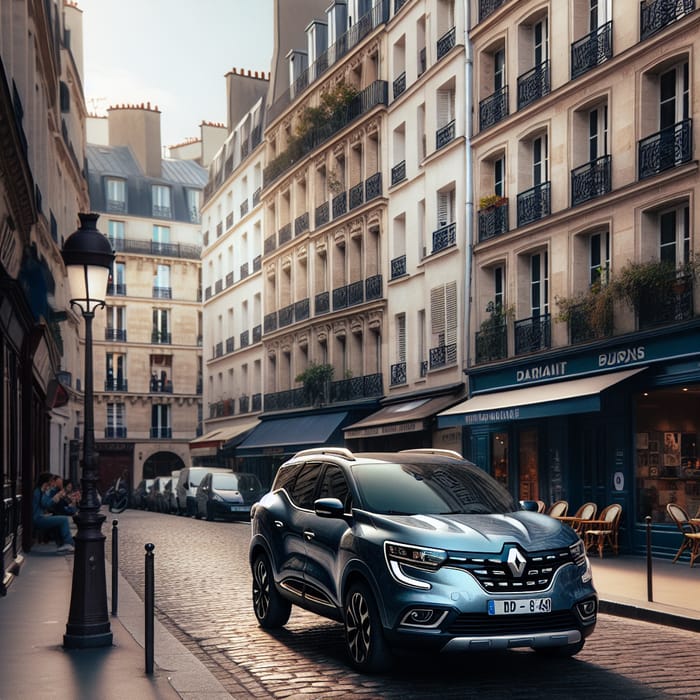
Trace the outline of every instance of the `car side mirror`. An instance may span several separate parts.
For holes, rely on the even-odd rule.
[[[536,501],[532,500],[519,500],[520,509],[532,512],[538,512],[538,505]]]
[[[314,503],[314,509],[317,516],[329,518],[344,518],[344,507],[342,502],[336,498],[322,498],[316,500]]]

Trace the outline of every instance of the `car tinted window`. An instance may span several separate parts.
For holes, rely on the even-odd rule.
[[[233,474],[216,473],[211,475],[211,487],[226,490],[240,490],[239,479]]]
[[[252,474],[239,474],[237,475],[239,486],[239,490],[244,491],[262,491],[262,486],[259,480],[256,475]]]
[[[192,487],[195,487],[199,485],[202,479],[207,472],[206,471],[192,470],[189,476],[189,480]]]
[[[279,469],[275,477],[273,487],[274,490],[281,489],[285,489],[290,490],[290,486],[293,482],[302,465],[297,464],[283,467]]]
[[[361,464],[353,466],[353,472],[362,500],[362,507],[373,512],[385,514],[507,513],[516,510],[512,497],[504,487],[484,472],[475,467],[463,464],[388,463],[384,464]]]
[[[338,498],[346,507],[346,511],[349,511],[349,489],[347,481],[341,469],[336,465],[328,465],[321,481],[318,498],[328,498],[326,497]]]
[[[316,482],[320,472],[321,464],[305,464],[298,473],[290,492],[290,497],[293,503],[301,508],[312,509]]]

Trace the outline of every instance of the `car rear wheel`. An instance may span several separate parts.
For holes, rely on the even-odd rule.
[[[568,658],[574,656],[583,649],[585,642],[584,638],[575,643],[561,646],[541,648],[536,650],[540,654],[554,658]]]
[[[363,673],[374,673],[384,670],[390,663],[390,654],[383,635],[382,627],[376,603],[372,594],[366,584],[358,583],[351,586],[345,598],[344,618],[346,646],[352,667]]]
[[[291,615],[291,603],[283,598],[275,587],[270,563],[266,555],[260,554],[255,559],[252,570],[253,578],[252,592],[254,611],[260,626],[266,629],[273,629],[285,625]]]

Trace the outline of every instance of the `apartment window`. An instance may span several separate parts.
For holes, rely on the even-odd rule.
[[[391,367],[391,375],[390,380],[392,385],[405,384],[407,380],[406,365],[406,317],[404,313],[395,315],[396,351],[396,361]]]
[[[479,129],[483,130],[499,122],[509,113],[508,98],[508,92],[506,80],[506,55],[504,46],[500,46],[490,51],[485,52],[482,57],[482,83],[485,88],[482,93],[488,95],[479,102]]]
[[[200,191],[198,190],[186,188],[185,192],[188,216],[190,223],[200,223]]]
[[[123,221],[111,220],[108,220],[108,237],[114,251],[124,251],[125,229],[125,225]]]
[[[457,285],[455,281],[431,289],[430,293],[431,307],[431,324],[432,346],[430,350],[430,367],[433,369],[456,362],[457,356],[458,315],[457,302]]]
[[[393,150],[394,154],[393,159],[394,165],[391,171],[391,185],[394,185],[406,179],[405,143],[405,123],[401,123],[393,132]]]
[[[531,255],[530,260],[530,296],[531,316],[538,317],[549,313],[548,290],[549,281],[548,276],[548,256],[547,252],[542,252]]]
[[[393,230],[393,256],[391,260],[391,278],[394,279],[406,274],[407,270],[406,265],[406,232],[405,213],[394,218],[392,230]]]
[[[437,211],[438,229],[433,232],[433,245],[432,252],[435,253],[452,246],[456,245],[456,236],[455,211],[456,207],[455,200],[455,187],[453,183],[447,188],[437,193]]]
[[[492,268],[494,294],[493,299],[494,305],[496,309],[505,309],[505,271],[503,265],[499,265]]]
[[[107,403],[107,416],[105,432],[105,437],[126,437],[125,416],[125,403]]]
[[[577,77],[612,57],[612,41],[611,0],[574,0],[574,36],[581,37],[571,45],[571,79]]]
[[[171,285],[171,269],[169,265],[158,264],[156,268],[156,273],[153,279],[153,298],[164,298],[168,299],[172,298]]]
[[[547,135],[535,137],[532,143],[533,173],[533,184],[536,186],[548,181],[548,146]]]
[[[549,215],[550,211],[550,184],[548,180],[548,139],[546,133],[534,137],[525,147],[529,150],[532,160],[531,178],[532,186],[528,189],[518,194],[517,208],[518,226],[522,226]]]
[[[675,267],[687,263],[690,258],[690,231],[689,208],[686,204],[669,210],[662,211],[659,215],[659,256],[661,261]]]
[[[609,232],[607,231],[593,233],[589,237],[589,271],[588,280],[589,286],[599,283],[606,283],[610,264],[610,255]]]
[[[124,262],[114,262],[112,266],[112,272],[109,278],[107,292],[108,295],[126,295],[126,271],[126,266]]]
[[[122,179],[107,178],[105,182],[106,196],[106,208],[108,212],[122,213],[126,212],[126,181]]]
[[[520,47],[521,55],[528,58],[528,62],[532,62],[533,67],[518,77],[518,109],[522,109],[550,92],[548,18],[545,16],[535,20],[530,24],[526,23],[521,26],[520,39]]]
[[[417,125],[418,147],[418,158],[420,162],[426,157],[427,153],[425,125],[425,103],[418,105],[417,114]]]
[[[454,80],[439,89],[436,96],[437,112],[437,122],[438,128],[436,134],[436,149],[440,149],[455,138],[455,89]]]
[[[106,353],[106,372],[105,391],[127,391],[126,378],[126,355],[117,353]]]
[[[151,407],[151,437],[158,439],[171,438],[171,428],[170,417],[171,407],[167,404],[153,404]]]
[[[170,314],[169,310],[163,309],[153,309],[152,314],[152,320],[153,324],[152,329],[152,342],[169,344],[171,340],[169,316]]]
[[[152,216],[159,218],[172,218],[171,201],[171,194],[170,187],[161,185],[154,185],[151,187],[152,201]]]
[[[106,340],[121,341],[126,341],[126,309],[122,306],[117,306],[107,305],[105,310],[106,322]]]
[[[393,45],[393,53],[394,73],[395,77],[393,81],[393,98],[396,98],[406,90],[406,72],[405,49],[405,35],[402,35],[398,41]]]

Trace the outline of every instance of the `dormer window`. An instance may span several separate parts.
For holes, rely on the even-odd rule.
[[[171,197],[170,188],[162,185],[152,185],[152,215],[157,218],[172,218]]]
[[[106,196],[106,211],[112,213],[126,213],[126,183],[124,179],[106,178],[105,182]]]

